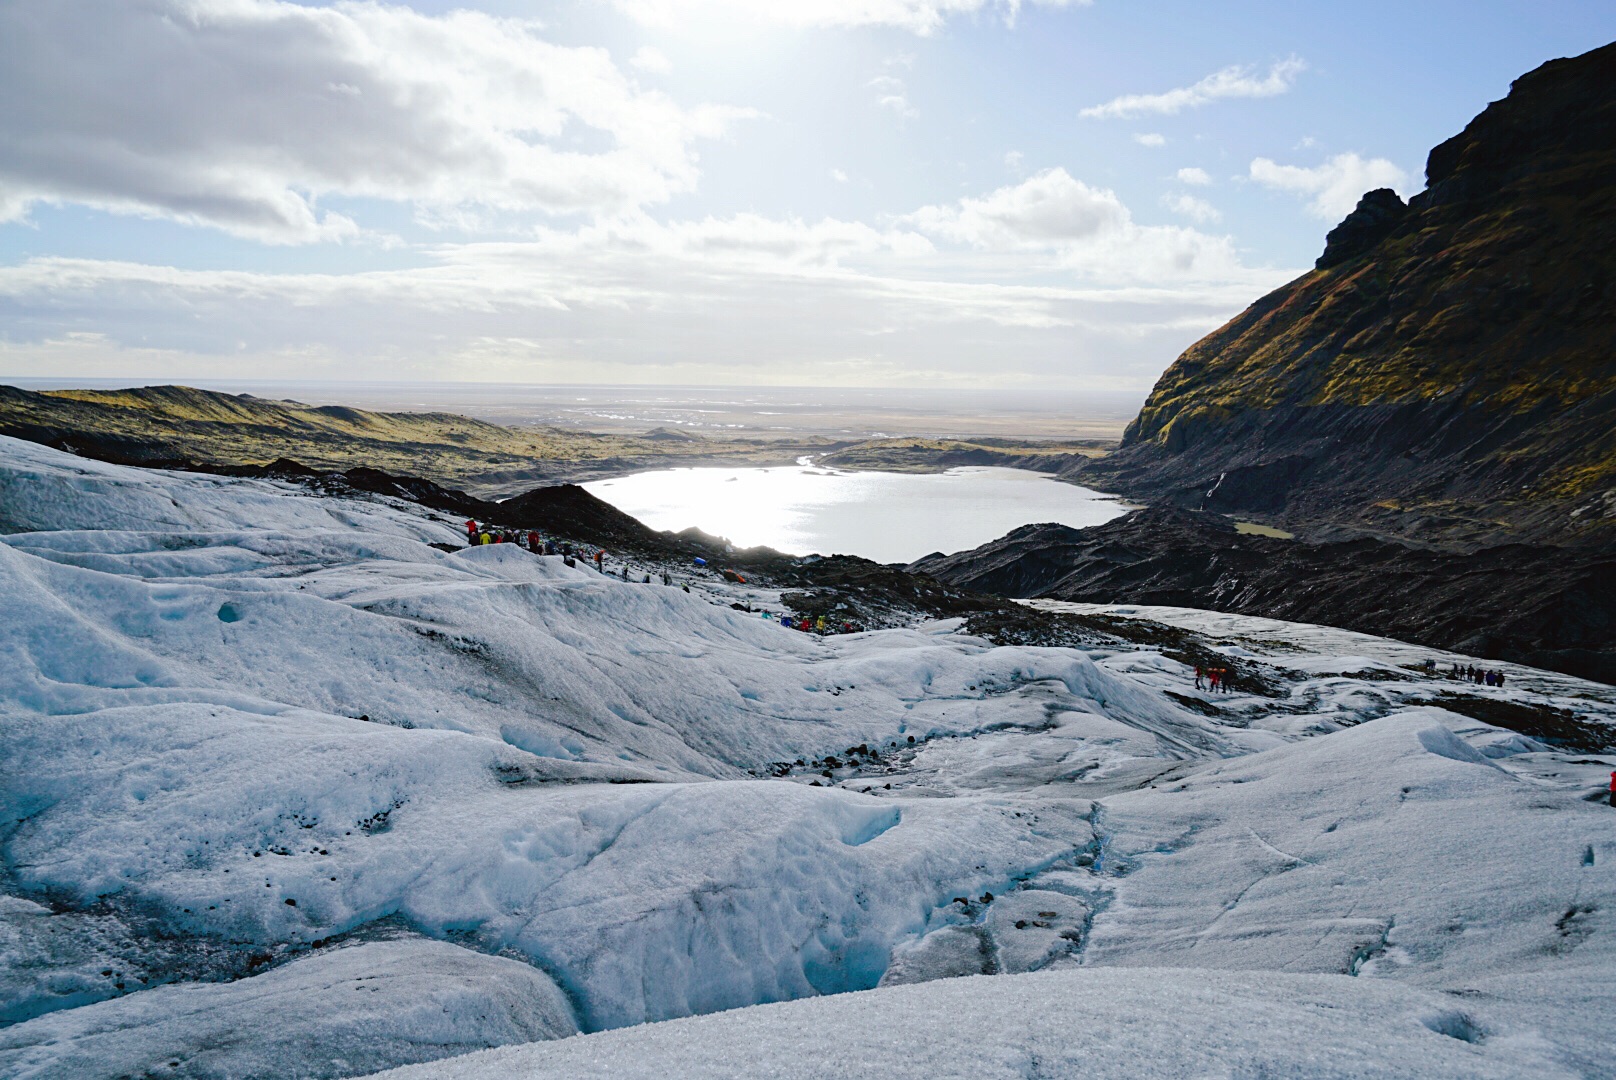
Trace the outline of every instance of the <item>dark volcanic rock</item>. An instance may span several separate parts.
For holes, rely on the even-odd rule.
[[[1371,192],[1331,235],[1317,268],[1262,299],[1187,351],[1164,373],[1115,454],[1101,460],[1068,462],[1063,474],[1140,501],[1260,515],[1294,530],[1341,527],[1453,546],[1521,541],[1605,545],[1616,542],[1616,44],[1573,59],[1553,61],[1518,79],[1510,92],[1429,155],[1427,188],[1403,208],[1392,192]]]
[[[1327,234],[1325,250],[1315,262],[1316,269],[1326,269],[1368,252],[1393,231],[1408,211],[1408,207],[1392,188],[1374,189],[1363,195],[1355,209],[1337,226]]]
[[[1052,523],[1024,526],[980,548],[947,556],[927,556],[907,568],[960,587],[1015,598],[1049,597],[1075,599],[1052,592],[1075,572],[1089,576],[1105,566],[1105,581],[1086,578],[1090,594],[1128,590],[1127,602],[1194,606],[1188,599],[1207,583],[1205,579],[1186,577],[1211,550],[1236,551],[1237,534],[1223,517],[1165,507],[1138,511],[1102,527],[1079,530]]]
[[[666,534],[655,532],[636,519],[594,496],[577,485],[566,484],[539,488],[492,505],[484,515],[499,523],[508,523],[519,528],[599,538],[593,542],[620,546],[674,546],[675,542]]]
[[[909,568],[959,587],[1017,597],[1040,597],[1085,602],[1186,606],[1337,626],[1495,659],[1510,660],[1616,684],[1616,552],[1512,543],[1460,554],[1412,548],[1400,543],[1366,538],[1318,544],[1239,534],[1220,515],[1160,508],[1139,511],[1093,529],[1075,530],[1056,525],[1028,526],[973,551],[925,558]]]

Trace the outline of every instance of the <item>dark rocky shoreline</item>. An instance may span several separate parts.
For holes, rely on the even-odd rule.
[[[907,568],[961,588],[1008,597],[1193,607],[1293,621],[1320,623],[1479,656],[1554,670],[1616,684],[1616,551],[1528,544],[1497,545],[1464,552],[1438,551],[1367,537],[1327,544],[1242,534],[1222,515],[1163,507],[1138,511],[1101,526],[1080,531],[1056,524],[1028,525],[973,551],[925,557]]]

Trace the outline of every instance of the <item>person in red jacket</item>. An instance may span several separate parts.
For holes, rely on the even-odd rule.
[[[1609,800],[1612,807],[1616,807],[1616,771],[1612,771],[1611,776]]]
[[[478,537],[479,529],[476,520],[467,520],[465,523],[468,539],[468,544],[475,546],[478,542]]]

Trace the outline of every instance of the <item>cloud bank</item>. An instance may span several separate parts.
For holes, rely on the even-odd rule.
[[[1201,230],[1217,211],[1188,195],[1168,205],[1187,225],[1141,223],[1117,194],[1054,167],[1027,176],[1017,151],[1003,155],[1015,183],[860,221],[749,213],[669,216],[666,203],[699,187],[698,148],[752,114],[739,108],[683,105],[651,87],[672,65],[649,45],[615,63],[605,49],[552,44],[535,22],[461,11],[439,16],[358,0],[311,7],[279,0],[58,0],[0,5],[0,220],[21,220],[38,204],[74,205],[206,227],[271,245],[359,238],[368,214],[414,213],[413,237],[353,273],[270,272],[282,260],[245,257],[258,270],[163,266],[192,252],[183,239],[144,261],[39,256],[0,267],[0,354],[10,375],[139,373],[150,378],[253,376],[627,382],[795,382],[886,386],[913,380],[1145,388],[1173,354],[1291,273],[1243,266],[1230,238]],[[1017,4],[975,0],[870,0],[779,5],[731,5],[802,25],[884,25],[923,34],[956,15],[1014,16]],[[910,113],[899,63],[861,90],[901,116]],[[826,161],[821,183],[866,187]],[[303,265],[335,265],[318,250]],[[466,233],[507,239],[465,243]]]
[[[557,46],[538,37],[537,23],[461,11],[437,18],[374,3],[344,2],[323,9],[270,0],[55,0],[0,8],[0,214],[14,221],[36,202],[67,203],[207,225],[272,244],[349,238],[358,228],[350,218],[318,207],[321,197],[369,197],[413,203],[439,215],[466,207],[555,214],[617,212],[666,201],[698,181],[695,142],[719,135],[745,111],[712,107],[682,108],[662,94],[641,89],[601,49]]]
[[[285,377],[466,379],[487,381],[901,385],[918,377],[959,386],[982,382],[984,358],[994,357],[994,383],[1143,390],[1159,372],[1163,360],[1292,273],[1241,268],[1225,240],[1182,228],[1139,226],[1115,195],[1054,170],[982,196],[922,209],[884,228],[831,218],[814,221],[747,214],[665,223],[638,212],[572,229],[543,229],[532,240],[447,244],[425,251],[416,266],[342,275],[189,270],[127,262],[42,257],[0,269],[0,337],[13,375],[140,370],[146,378],[246,376],[273,370]]]

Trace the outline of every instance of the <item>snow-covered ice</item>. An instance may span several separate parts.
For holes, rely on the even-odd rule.
[[[567,998],[542,973],[519,961],[480,954],[442,942],[418,939],[374,942],[329,949],[237,982],[167,985],[92,1005],[59,1012],[0,1031],[0,1069],[8,1076],[58,1075],[89,1079],[134,1076],[309,1076],[435,1059],[494,1045],[564,1037],[577,1031]]]
[[[823,1077],[879,1077],[899,1080],[1023,1080],[1030,1077],[1072,1077],[1087,1080],[1179,1080],[1203,1077],[1259,1077],[1277,1080],[1476,1080],[1507,1077],[1564,1080],[1584,1074],[1557,1060],[1553,1048],[1529,1034],[1484,1033],[1469,1001],[1384,981],[1320,975],[1168,969],[1085,969],[951,980],[782,1004],[498,1050],[385,1073],[389,1080],[653,1080],[673,1076],[695,1080],[816,1080]]]
[[[1273,692],[1205,695],[1182,664],[1154,648],[995,647],[948,622],[819,639],[730,608],[733,587],[630,584],[504,545],[456,551],[457,524],[395,499],[319,496],[293,484],[118,468],[3,438],[0,445],[0,1033],[0,1073],[31,1076],[349,1075],[511,1042],[558,1041],[418,1066],[422,1075],[1028,1075],[1614,1075],[1601,1050],[1613,1008],[1616,811],[1593,802],[1616,757],[1570,752],[1452,711],[1461,686],[1409,673],[1438,652],[1340,631],[1176,609],[1094,609],[1197,631],[1271,676]],[[1606,726],[1616,720],[1616,689],[1512,667],[1509,690],[1462,686],[1471,698]]]

